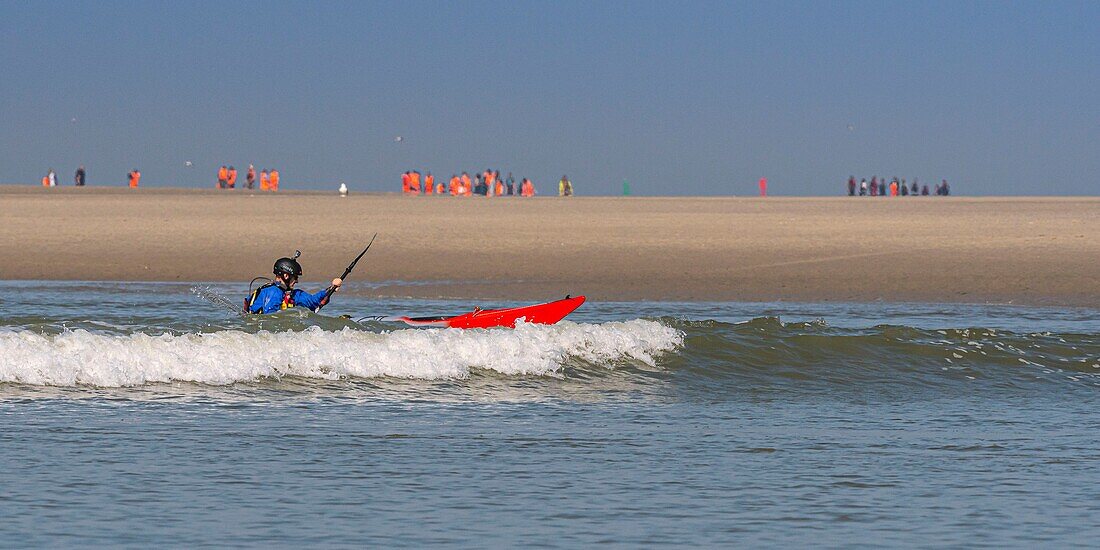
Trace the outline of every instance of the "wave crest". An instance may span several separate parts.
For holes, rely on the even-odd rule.
[[[488,369],[507,375],[547,375],[559,371],[568,357],[603,364],[620,360],[636,361],[652,365],[657,355],[681,345],[682,333],[655,321],[636,320],[598,324],[563,323],[555,326],[521,325],[514,330],[469,330],[447,329],[409,330],[375,333],[346,328],[333,332],[314,327],[298,332],[267,332],[220,331],[212,333],[107,335],[78,330],[52,335],[23,331],[0,332],[0,382],[37,385],[119,387],[158,382],[193,382],[217,385],[267,378],[297,376],[322,379],[392,377],[415,379],[467,378],[472,368]]]

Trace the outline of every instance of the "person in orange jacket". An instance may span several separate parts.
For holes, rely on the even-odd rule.
[[[483,180],[485,184],[485,193],[487,197],[491,197],[494,193],[493,191],[495,187],[494,182],[494,176],[492,170],[486,170],[483,174]]]
[[[899,186],[897,179],[894,179],[891,183],[889,188],[890,190],[890,196],[894,197],[898,196],[898,184]]]
[[[402,184],[402,193],[406,195],[410,193],[411,172],[407,171],[402,174],[401,178]]]
[[[495,192],[496,196],[504,196],[504,183],[498,170],[493,173],[495,184]]]
[[[232,166],[230,166],[228,172],[227,183],[228,189],[235,189],[235,182],[237,178],[238,173],[236,169]]]
[[[531,197],[535,195],[535,189],[533,183],[527,178],[523,178],[521,185],[521,190],[520,195],[523,197]]]
[[[268,169],[263,169],[261,173],[260,180],[260,191],[267,191],[270,187],[270,177]]]
[[[472,193],[472,182],[470,177],[468,173],[464,171],[460,179],[461,183],[460,195],[465,196],[470,196]]]
[[[248,170],[246,174],[246,181],[247,189],[253,189],[256,178],[256,171],[255,173],[254,165],[250,164]]]
[[[228,175],[228,171],[227,166],[223,165],[218,171],[217,178],[217,189],[224,189],[227,185]]]
[[[138,188],[141,176],[141,174],[136,168],[129,173],[129,188]]]
[[[270,180],[270,190],[277,193],[279,185],[279,173],[276,169],[272,169],[269,176]]]
[[[435,184],[434,183],[434,177],[430,171],[426,173],[424,183],[424,194],[430,195],[434,193]]]
[[[448,191],[451,196],[456,196],[460,185],[460,180],[456,174],[452,174],[452,176],[448,184]]]
[[[417,170],[412,170],[410,177],[410,194],[415,195],[419,195],[421,191],[421,183],[420,174]]]

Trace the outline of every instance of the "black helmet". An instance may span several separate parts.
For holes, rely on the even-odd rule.
[[[295,259],[300,256],[300,252],[296,251],[294,257],[286,257],[278,259],[275,263],[273,269],[273,273],[276,275],[284,274],[299,277],[302,275],[302,267]]]

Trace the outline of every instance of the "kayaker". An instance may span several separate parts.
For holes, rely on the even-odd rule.
[[[327,304],[330,289],[334,292],[340,288],[342,280],[338,278],[333,279],[331,287],[312,294],[299,289],[294,288],[303,271],[300,263],[296,260],[298,253],[293,258],[287,257],[278,259],[275,263],[273,269],[275,280],[253,291],[245,302],[245,311],[249,313],[260,314],[272,313],[294,307],[303,307],[315,311]]]

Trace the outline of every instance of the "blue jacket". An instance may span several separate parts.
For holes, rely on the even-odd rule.
[[[258,288],[246,302],[246,310],[250,313],[260,313],[264,314],[273,313],[291,307],[303,307],[315,311],[327,303],[324,299],[327,289],[312,294],[298,289],[293,289],[288,293],[278,285],[272,284]]]

